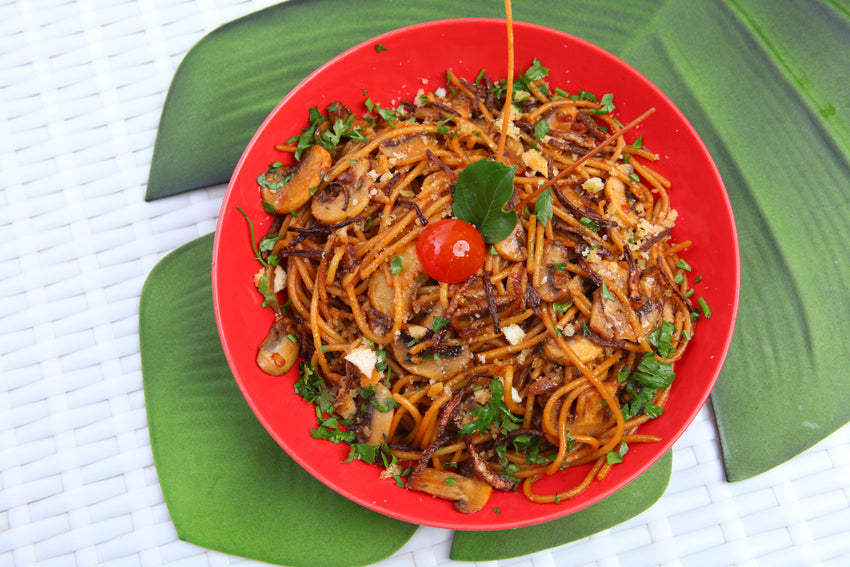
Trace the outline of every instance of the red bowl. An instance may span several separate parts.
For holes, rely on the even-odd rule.
[[[702,408],[719,374],[731,340],[738,306],[740,266],[737,236],[731,206],[721,178],[705,146],[685,117],[657,87],[629,65],[597,46],[557,30],[519,22],[514,23],[516,70],[528,69],[535,57],[551,70],[546,81],[569,92],[615,93],[616,115],[624,125],[651,107],[657,110],[629,135],[643,137],[644,144],[663,158],[653,166],[672,183],[669,200],[680,215],[673,236],[678,241],[689,239],[694,245],[682,255],[703,279],[695,285],[697,295],[705,298],[713,313],[709,319],[700,321],[684,358],[676,364],[676,376],[664,415],[640,428],[642,433],[662,436],[662,442],[632,445],[624,462],[613,467],[608,477],[575,498],[557,505],[532,503],[520,493],[495,492],[485,509],[471,516],[456,512],[452,503],[395,486],[394,481],[379,479],[379,467],[361,462],[343,463],[349,448],[309,436],[315,424],[315,411],[294,393],[295,370],[283,378],[264,375],[255,362],[257,349],[273,321],[272,311],[263,308],[251,278],[260,266],[253,258],[246,221],[237,208],[243,209],[255,224],[258,237],[266,233],[273,218],[262,210],[256,179],[273,161],[291,159],[273,148],[306,127],[309,106],[323,108],[337,99],[359,114],[366,96],[390,108],[405,100],[412,100],[418,89],[432,90],[444,85],[446,68],[471,81],[484,68],[493,79],[506,77],[507,70],[506,23],[499,19],[454,19],[414,25],[376,37],[341,54],[314,72],[283,99],[259,128],[240,159],[223,201],[214,242],[212,284],[216,319],[224,351],[235,378],[253,412],[281,447],[319,481],[354,501],[383,514],[417,524],[461,530],[505,529],[531,525],[561,517],[600,501],[633,481],[668,451]],[[539,492],[575,485],[586,471],[572,468],[534,484]]]

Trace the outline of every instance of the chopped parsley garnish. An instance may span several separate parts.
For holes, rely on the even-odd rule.
[[[635,370],[629,374],[627,370],[619,371],[617,378],[618,382],[628,381],[625,389],[632,397],[622,407],[623,416],[627,421],[643,412],[650,417],[656,417],[664,412],[661,408],[650,403],[658,391],[670,386],[675,378],[672,363],[661,361],[656,357],[656,353],[662,357],[669,357],[675,350],[672,345],[672,338],[675,327],[671,323],[664,321],[662,325],[650,334],[649,341],[656,348],[656,352],[649,352],[644,354]]]
[[[613,111],[616,108],[613,102],[613,94],[607,92],[598,103],[602,106],[601,107],[592,111],[593,114],[602,115],[606,115]]]
[[[299,367],[300,377],[294,386],[295,392],[307,402],[316,405],[318,411],[325,413],[330,413],[333,409],[333,400],[334,396],[330,389],[327,388],[324,380],[316,368],[302,361]]]
[[[376,462],[380,450],[380,446],[373,446],[362,443],[352,443],[350,447],[350,451],[348,456],[345,460],[346,463],[356,460],[361,460],[370,464]]]
[[[675,325],[668,321],[663,321],[662,324],[651,333],[648,338],[649,342],[656,348],[659,355],[667,359],[676,351],[671,345],[673,334],[675,330]]]
[[[581,217],[579,220],[580,223],[585,226],[596,232],[598,232],[600,229],[599,225],[597,224],[591,219],[587,217]]]
[[[609,465],[617,464],[622,462],[625,455],[628,451],[628,445],[624,439],[616,451],[609,451],[606,456],[606,460]]]
[[[550,129],[549,123],[545,119],[541,119],[535,124],[534,129],[534,134],[535,138],[540,139],[544,138],[548,134]]]
[[[552,195],[553,195],[551,187],[546,189],[537,196],[535,207],[535,214],[538,221],[544,226],[548,223],[552,216],[553,212]]]
[[[266,259],[262,257],[261,251],[265,251],[256,243],[256,239],[254,226],[251,220],[242,208],[237,206],[237,210],[243,215],[249,227],[251,245],[255,255],[254,259],[260,262],[265,267],[276,265],[271,263]],[[267,237],[262,240],[265,241],[268,237]],[[261,241],[261,246],[264,246]],[[271,251],[271,248],[267,249]]]
[[[612,301],[617,301],[617,299],[608,289],[606,284],[603,279],[601,289],[601,294],[603,298]]]
[[[550,70],[542,65],[540,61],[536,57],[533,61],[531,66],[524,72],[519,75],[516,82],[519,87],[526,91],[530,91],[532,88],[531,82],[535,81],[539,81],[545,78],[548,74]]]
[[[390,270],[392,275],[398,275],[403,270],[402,259],[401,255],[398,255],[390,259]]]
[[[553,302],[552,305],[553,311],[557,313],[562,313],[568,311],[573,304],[573,302],[561,303],[557,302]]]
[[[503,397],[505,393],[504,386],[499,378],[489,381],[490,399],[486,405],[478,405],[468,413],[474,419],[460,427],[460,435],[463,435],[486,432],[492,425],[498,428],[505,434],[518,429],[521,419],[513,415],[504,402]]]
[[[445,317],[438,316],[434,316],[432,322],[432,331],[437,332],[443,328],[450,323],[450,319]]]

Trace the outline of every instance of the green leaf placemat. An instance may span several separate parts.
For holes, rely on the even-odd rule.
[[[845,386],[844,360],[850,358],[850,343],[844,339],[850,330],[850,263],[846,261],[845,242],[850,241],[850,75],[845,66],[850,47],[850,6],[835,0],[666,0],[628,2],[579,0],[555,9],[549,0],[514,1],[514,19],[547,25],[587,39],[628,61],[664,90],[691,120],[713,155],[729,190],[738,225],[742,260],[742,294],[736,335],[724,370],[712,395],[728,480],[742,480],[773,468],[821,440],[850,419],[850,406],[837,394]],[[250,136],[286,92],[327,59],[375,34],[422,21],[465,16],[503,17],[503,3],[483,0],[411,2],[335,0],[294,0],[247,16],[213,32],[188,53],[175,77],[163,110],[146,198],[153,199],[199,187],[226,182]],[[322,21],[322,33],[315,33],[315,21]]]
[[[228,367],[218,337],[212,308],[211,267],[213,234],[192,241],[166,256],[152,271],[143,288],[140,309],[140,330],[143,378],[152,450],[165,501],[180,539],[205,547],[263,561],[294,566],[341,567],[373,563],[393,554],[412,536],[416,526],[379,515],[351,502],[322,485],[290,459],[261,426],[243,398]],[[568,517],[531,527],[495,532],[456,532],[451,556],[475,561],[514,557],[569,543],[618,524],[645,510],[661,497],[670,479],[672,458],[669,453],[643,475],[611,497]]]
[[[165,102],[155,144],[146,196],[149,201],[189,190],[227,182],[250,138],[268,114],[286,93],[317,68],[343,51],[379,34],[401,27],[426,21],[459,17],[504,17],[504,3],[491,0],[429,0],[425,2],[398,2],[391,0],[292,0],[251,14],[222,26],[205,37],[188,52],[175,74]],[[551,0],[525,0],[515,3],[515,18],[546,25],[562,22],[575,31],[584,30],[584,38],[611,49],[623,44],[636,31],[644,30],[653,12],[640,3],[600,9],[595,1],[571,2],[569,9],[553,13]]]
[[[322,485],[285,454],[258,422],[232,377],[219,341],[213,311],[211,284],[212,234],[193,241],[168,255],[153,269],[144,286],[140,306],[140,334],[144,390],[153,457],[166,504],[181,539],[208,548],[273,563],[300,567],[361,566],[382,560],[400,548],[415,533],[416,526],[377,514],[352,502]]]
[[[643,512],[662,496],[669,482],[672,468],[672,455],[669,451],[652,467],[622,490],[592,506],[565,517],[539,525],[513,530],[500,530],[485,532],[455,532],[449,557],[456,560],[477,561],[496,560],[520,556],[572,542],[609,528]]]

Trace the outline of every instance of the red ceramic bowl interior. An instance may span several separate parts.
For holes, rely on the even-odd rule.
[[[694,286],[712,309],[711,319],[701,320],[687,353],[676,366],[677,375],[664,416],[642,427],[642,432],[662,436],[662,443],[632,445],[624,462],[613,467],[608,477],[574,499],[558,504],[533,504],[520,493],[495,493],[485,509],[469,516],[455,511],[452,503],[395,486],[392,480],[379,479],[379,467],[361,462],[345,463],[348,447],[310,438],[310,428],[315,426],[314,408],[302,402],[292,389],[297,373],[275,378],[261,372],[255,362],[257,347],[268,332],[273,316],[264,308],[251,280],[259,265],[253,258],[246,222],[236,207],[241,207],[255,223],[258,238],[266,233],[272,218],[262,210],[256,179],[273,161],[290,159],[288,154],[273,149],[306,126],[309,106],[324,108],[336,99],[362,114],[366,96],[388,108],[413,98],[418,89],[432,90],[444,85],[446,68],[472,81],[483,68],[491,78],[505,78],[507,66],[506,22],[487,19],[459,19],[426,23],[387,33],[346,51],[313,73],[282,100],[254,135],[237,166],[224,199],[216,231],[212,271],[215,314],[226,357],[241,390],[257,417],[281,447],[313,476],[342,495],[380,513],[417,524],[464,530],[504,529],[530,525],[561,517],[600,501],[635,479],[668,451],[703,406],[718,375],[728,349],[736,317],[740,269],[736,231],[728,197],[711,157],[687,119],[657,87],[627,64],[602,49],[570,35],[535,25],[515,22],[515,69],[527,69],[535,57],[552,70],[547,78],[550,85],[571,92],[615,93],[616,115],[624,125],[651,107],[657,111],[628,136],[629,142],[640,134],[645,145],[662,157],[655,167],[673,183],[669,199],[680,214],[674,236],[677,241],[690,239],[694,245],[682,255],[704,279]],[[576,484],[586,469],[566,470],[535,484],[537,492],[549,492]]]

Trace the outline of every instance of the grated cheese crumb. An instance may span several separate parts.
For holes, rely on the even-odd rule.
[[[513,399],[514,403],[519,404],[522,402],[522,398],[516,388],[512,386],[511,391],[512,401]]]
[[[587,191],[591,193],[597,193],[601,192],[604,188],[604,181],[599,177],[591,177],[582,184],[582,188]]]
[[[273,292],[277,293],[285,289],[286,285],[286,271],[279,265],[275,267],[274,271]]]
[[[546,176],[548,172],[548,163],[536,149],[530,149],[522,154],[521,158],[523,163],[529,168],[544,176]]]
[[[412,338],[419,339],[423,338],[428,331],[426,327],[418,325],[409,325],[407,332]]]
[[[520,326],[516,324],[512,324],[507,326],[502,329],[503,333],[510,344],[515,345],[521,342],[524,338],[526,334]]]
[[[344,357],[348,361],[355,365],[365,376],[370,377],[377,363],[377,355],[372,349],[366,346],[359,346]]]

